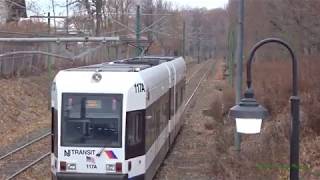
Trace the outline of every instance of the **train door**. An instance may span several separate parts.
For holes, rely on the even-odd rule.
[[[175,118],[175,114],[176,110],[175,105],[175,98],[176,100],[175,93],[176,75],[176,71],[172,63],[168,63],[170,75],[170,82],[169,99],[169,112],[170,116],[169,125],[169,132],[170,136],[169,138],[170,144],[172,144],[174,140]]]
[[[145,169],[145,166],[143,162],[144,161],[142,157],[145,153],[145,110],[141,110],[137,111],[127,112],[126,117],[126,132],[125,155],[125,159],[128,163],[128,172],[129,178],[143,174]]]

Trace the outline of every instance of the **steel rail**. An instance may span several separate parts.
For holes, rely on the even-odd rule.
[[[43,134],[27,143],[26,143],[21,146],[20,146],[17,148],[5,154],[0,157],[0,160],[4,159],[9,156],[13,154],[18,151],[22,150],[22,149],[31,145],[45,138],[50,135],[51,135],[51,132],[50,131],[48,132],[43,133]]]
[[[194,96],[201,84],[203,80],[207,75],[210,71],[211,70],[210,66],[208,69],[201,78],[192,94],[191,95],[188,99],[186,103],[185,104],[185,109],[183,110],[185,110],[191,100]]]
[[[200,68],[191,75],[189,79],[187,79],[186,83],[187,85],[190,81],[195,75],[196,74],[201,70],[199,69],[203,69],[201,68],[205,66],[205,64],[203,64]]]
[[[45,154],[39,157],[39,158],[25,166],[24,167],[13,174],[6,178],[6,180],[10,180],[14,178],[20,174],[36,164],[45,158],[49,156],[50,156],[51,152],[49,152]]]

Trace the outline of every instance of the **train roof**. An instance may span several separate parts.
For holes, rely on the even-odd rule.
[[[166,57],[148,56],[144,56],[142,57],[137,57],[128,59],[118,60],[110,62],[92,65],[87,66],[83,66],[75,68],[68,69],[65,71],[89,71],[108,72],[138,72],[151,67],[156,66],[165,62],[168,62],[173,60],[177,58],[178,57]]]

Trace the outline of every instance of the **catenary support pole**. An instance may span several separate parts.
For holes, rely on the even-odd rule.
[[[141,27],[140,20],[140,5],[137,5],[136,10],[136,43],[137,47],[136,51],[136,55],[139,56],[141,52],[140,41],[140,33],[141,29],[140,25]]]
[[[65,18],[66,26],[66,34],[68,37],[69,33],[69,18],[68,20],[69,14],[69,4],[68,0],[66,0],[66,20]],[[65,46],[66,49],[68,49],[68,43],[66,43]]]
[[[48,56],[47,59],[48,76],[48,80],[51,81],[52,77],[51,66],[52,57],[50,56]],[[47,16],[48,26],[48,34],[50,37],[51,31],[51,25],[50,16],[50,12],[48,12],[48,18]],[[51,107],[51,88],[49,88],[48,91],[48,108],[50,111]],[[50,41],[48,44],[48,53],[51,53],[52,49]]]
[[[69,18],[68,20],[69,16],[69,4],[68,0],[66,0],[66,33],[68,36],[69,32]]]
[[[236,61],[237,59],[236,68],[236,79],[235,77],[236,83],[235,81],[236,89],[236,103],[237,105],[240,101],[242,93],[242,80],[243,60],[243,50],[244,30],[244,0],[240,0],[239,3],[239,16],[238,29],[237,42]],[[240,134],[235,131],[234,134],[235,147],[237,151],[240,151],[241,147],[241,138]]]
[[[182,50],[182,55],[185,59],[185,54],[186,40],[186,23],[187,22],[183,21],[183,35]]]
[[[96,0],[95,5],[96,3],[96,36],[99,36],[100,34],[102,19],[101,10],[102,12],[102,0]]]
[[[48,68],[48,76],[49,80],[51,80],[52,74],[51,69],[52,57],[50,56],[48,56],[47,66]],[[50,19],[50,12],[48,12],[48,32],[49,36],[51,33],[51,29],[50,24],[51,24]],[[52,44],[50,43],[48,43],[48,53],[51,53],[52,49]]]

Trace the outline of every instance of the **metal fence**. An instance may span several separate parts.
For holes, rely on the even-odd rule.
[[[112,45],[114,46],[103,44],[85,44],[85,45],[77,43],[62,44],[52,43],[49,46],[48,43],[10,43],[6,44],[0,44],[0,54],[11,52],[22,51],[45,52],[49,52],[66,58],[62,58],[44,55],[44,54],[31,53],[23,54],[15,54],[7,56],[0,57],[0,77],[7,77],[33,75],[37,75],[48,70],[50,65],[50,69],[56,69],[56,70],[79,66],[99,63],[113,60],[115,59],[127,57],[133,55],[134,51],[133,49],[125,45]]]

